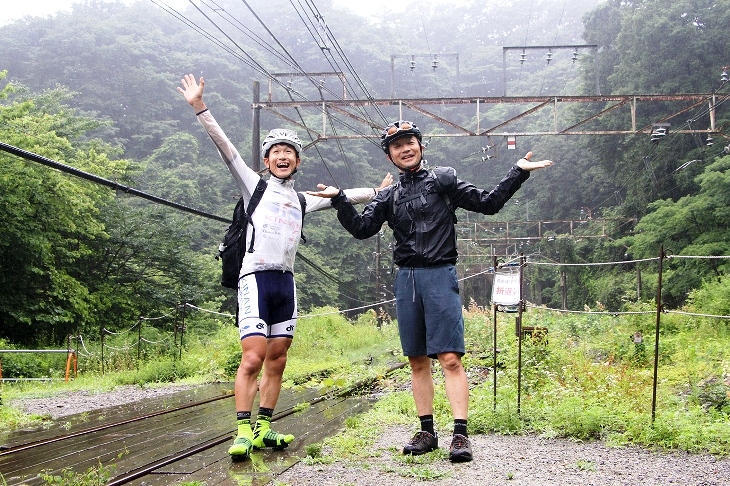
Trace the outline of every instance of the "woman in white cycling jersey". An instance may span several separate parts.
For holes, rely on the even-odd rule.
[[[271,418],[281,389],[282,377],[296,326],[297,316],[296,290],[293,275],[293,267],[302,229],[302,207],[292,177],[301,163],[302,144],[296,132],[286,129],[273,129],[262,144],[263,161],[270,174],[267,186],[252,216],[252,228],[247,234],[246,248],[253,242],[253,252],[246,252],[242,262],[237,291],[238,311],[237,323],[241,341],[242,354],[234,385],[238,433],[228,452],[235,459],[243,459],[249,456],[253,447],[286,448],[294,439],[293,435],[274,432],[270,427]],[[259,174],[245,164],[240,155],[215,120],[202,99],[205,83],[202,76],[198,82],[193,75],[186,75],[178,89],[193,108],[199,121],[213,141],[218,151],[241,191],[245,204],[249,201],[260,179]],[[379,190],[392,182],[392,176],[388,173],[379,188],[358,188],[345,191],[350,201],[357,203],[370,202]],[[306,201],[306,212],[330,208],[332,201],[303,193]],[[257,389],[260,393],[258,416],[252,428],[251,413]],[[259,385],[256,381],[263,368]]]

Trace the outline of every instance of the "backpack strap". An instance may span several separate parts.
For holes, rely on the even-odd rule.
[[[304,235],[303,230],[304,222],[304,218],[306,211],[307,204],[306,199],[303,193],[299,192],[297,192],[301,208],[302,217],[301,228],[301,238],[302,242],[306,243],[307,239]]]
[[[446,203],[452,215],[453,222],[457,224],[457,218],[455,209],[450,201],[449,192],[456,188],[457,184],[456,172],[454,168],[450,167],[436,167],[430,171],[432,176],[435,180],[437,191],[442,197]]]
[[[248,224],[251,224],[252,230],[252,234],[250,244],[248,251],[249,253],[253,253],[254,249],[255,233],[255,228],[252,223],[252,215],[257,206],[260,201],[267,186],[267,182],[262,178],[259,181],[252,195],[245,212],[245,216]]]

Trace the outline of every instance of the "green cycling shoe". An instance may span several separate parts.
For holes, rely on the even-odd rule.
[[[269,422],[263,421],[257,421],[257,423],[253,433],[253,447],[260,449],[268,447],[279,449],[287,448],[290,443],[294,441],[295,437],[290,434],[284,435],[271,430]]]
[[[242,425],[238,427],[238,434],[234,441],[233,445],[229,447],[228,452],[232,459],[237,460],[241,460],[247,458],[250,454],[253,448],[253,434],[250,425],[244,426]]]

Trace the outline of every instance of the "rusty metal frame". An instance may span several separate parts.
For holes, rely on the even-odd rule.
[[[716,94],[708,93],[675,95],[633,94],[578,96],[473,97],[463,97],[392,99],[292,101],[265,101],[251,104],[253,109],[262,109],[307,131],[318,138],[314,143],[321,140],[350,139],[362,139],[362,134],[344,134],[332,135],[318,132],[295,121],[281,111],[287,109],[313,109],[322,114],[323,124],[331,111],[335,111],[363,125],[363,132],[370,134],[374,128],[372,122],[351,111],[356,108],[361,109],[376,106],[398,106],[399,116],[403,118],[403,109],[411,110],[439,123],[437,128],[429,133],[424,133],[424,137],[519,136],[562,135],[632,135],[651,132],[651,125],[636,129],[636,111],[639,103],[654,104],[665,102],[690,102],[690,105],[665,115],[661,120],[669,120],[704,103],[709,103],[709,129],[675,129],[672,133],[717,133],[715,118]],[[480,110],[482,105],[497,105],[501,104],[530,105],[518,114],[503,122],[485,130],[480,129]],[[631,125],[623,129],[610,129],[575,130],[580,126],[595,120],[628,104],[631,110]],[[475,129],[436,114],[424,107],[433,105],[456,106],[467,104],[477,106]],[[554,122],[552,129],[529,131],[509,131],[506,126],[548,107],[552,107]],[[561,106],[588,103],[612,104],[563,128],[558,127],[558,116]],[[449,131],[444,133],[444,127]]]

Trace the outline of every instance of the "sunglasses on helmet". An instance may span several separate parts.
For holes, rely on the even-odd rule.
[[[394,135],[400,131],[405,131],[413,129],[415,127],[409,122],[403,122],[398,125],[391,123],[386,130],[387,136],[391,136]]]

